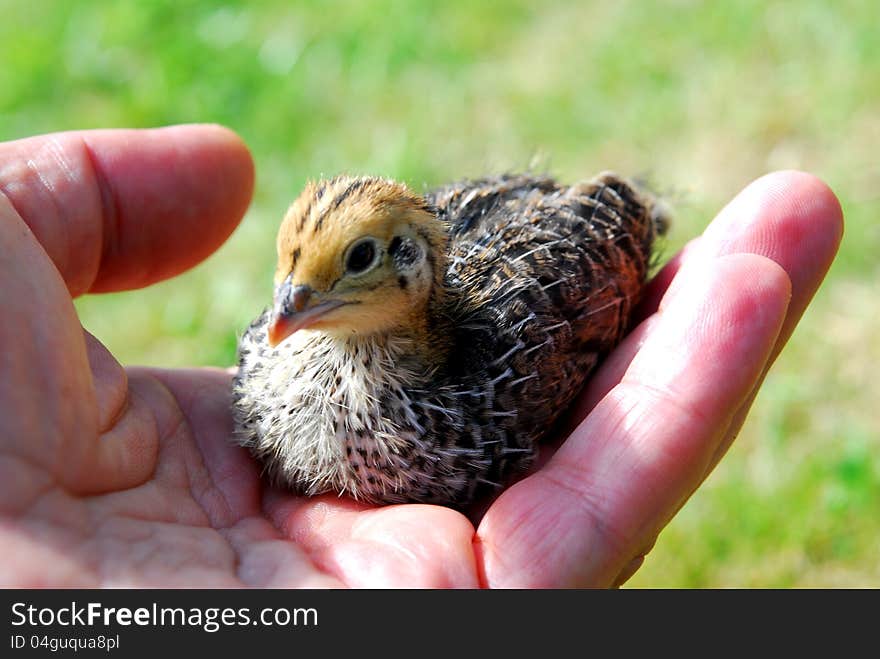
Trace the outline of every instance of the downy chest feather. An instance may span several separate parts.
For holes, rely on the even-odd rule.
[[[426,383],[428,374],[413,357],[413,341],[398,337],[338,337],[302,330],[273,350],[248,336],[244,337],[240,376],[250,378],[247,388],[236,386],[237,409],[244,411],[245,418],[239,418],[240,439],[258,453],[271,458],[276,479],[305,483],[304,493],[315,493],[331,488],[354,496],[385,494],[406,488],[412,469],[411,458],[422,446],[425,432],[412,393]]]

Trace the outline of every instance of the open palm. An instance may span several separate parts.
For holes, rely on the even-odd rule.
[[[330,495],[308,499],[265,488],[249,455],[230,441],[229,372],[213,369],[170,370],[122,368],[100,343],[81,329],[71,298],[84,293],[138,288],[179,273],[207,256],[228,237],[248,206],[254,171],[248,151],[236,136],[219,127],[189,126],[149,131],[94,131],[53,135],[0,144],[0,345],[0,547],[5,559],[0,571],[2,585],[107,586],[602,586],[620,584],[634,572],[661,530],[723,455],[737,433],[767,369],[791,333],[834,257],[843,227],[839,204],[825,185],[809,175],[790,172],[765,176],[741,193],[700,237],[673,259],[652,282],[639,312],[642,320],[591,381],[575,409],[570,435],[536,472],[514,485],[473,521],[451,509],[428,505],[366,506]]]

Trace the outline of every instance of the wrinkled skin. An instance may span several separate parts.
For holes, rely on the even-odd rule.
[[[53,135],[0,144],[0,203],[0,446],[0,584],[7,586],[457,586],[544,587],[620,585],[637,569],[659,533],[729,448],[772,361],[784,345],[833,260],[843,230],[840,206],[831,191],[813,176],[796,172],[771,173],[750,185],[655,278],[640,309],[641,322],[598,371],[576,406],[568,438],[548,453],[541,468],[506,491],[473,521],[447,508],[419,504],[376,508],[329,496],[305,499],[265,488],[248,453],[230,443],[229,372],[211,369],[165,370],[121,367],[103,346],[81,328],[70,298],[84,293],[138,288],[185,271],[217,248],[235,228],[250,201],[254,172],[246,146],[228,130],[209,126],[187,126],[151,131],[94,131]]]

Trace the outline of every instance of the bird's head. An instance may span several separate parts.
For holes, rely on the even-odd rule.
[[[310,182],[288,211],[281,225],[277,238],[278,263],[276,272],[274,305],[268,328],[268,338],[271,345],[276,345],[295,332],[305,328],[339,334],[372,334],[412,323],[423,316],[431,292],[442,282],[443,255],[447,239],[447,228],[424,199],[401,184],[381,178],[365,177],[338,177],[329,181]]]

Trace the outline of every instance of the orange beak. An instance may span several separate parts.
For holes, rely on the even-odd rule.
[[[332,300],[309,305],[313,300],[313,290],[308,286],[304,285],[292,286],[289,277],[279,286],[276,296],[275,304],[267,328],[267,337],[269,345],[274,347],[299,330],[307,328],[315,323],[322,316],[345,303],[340,301]]]

